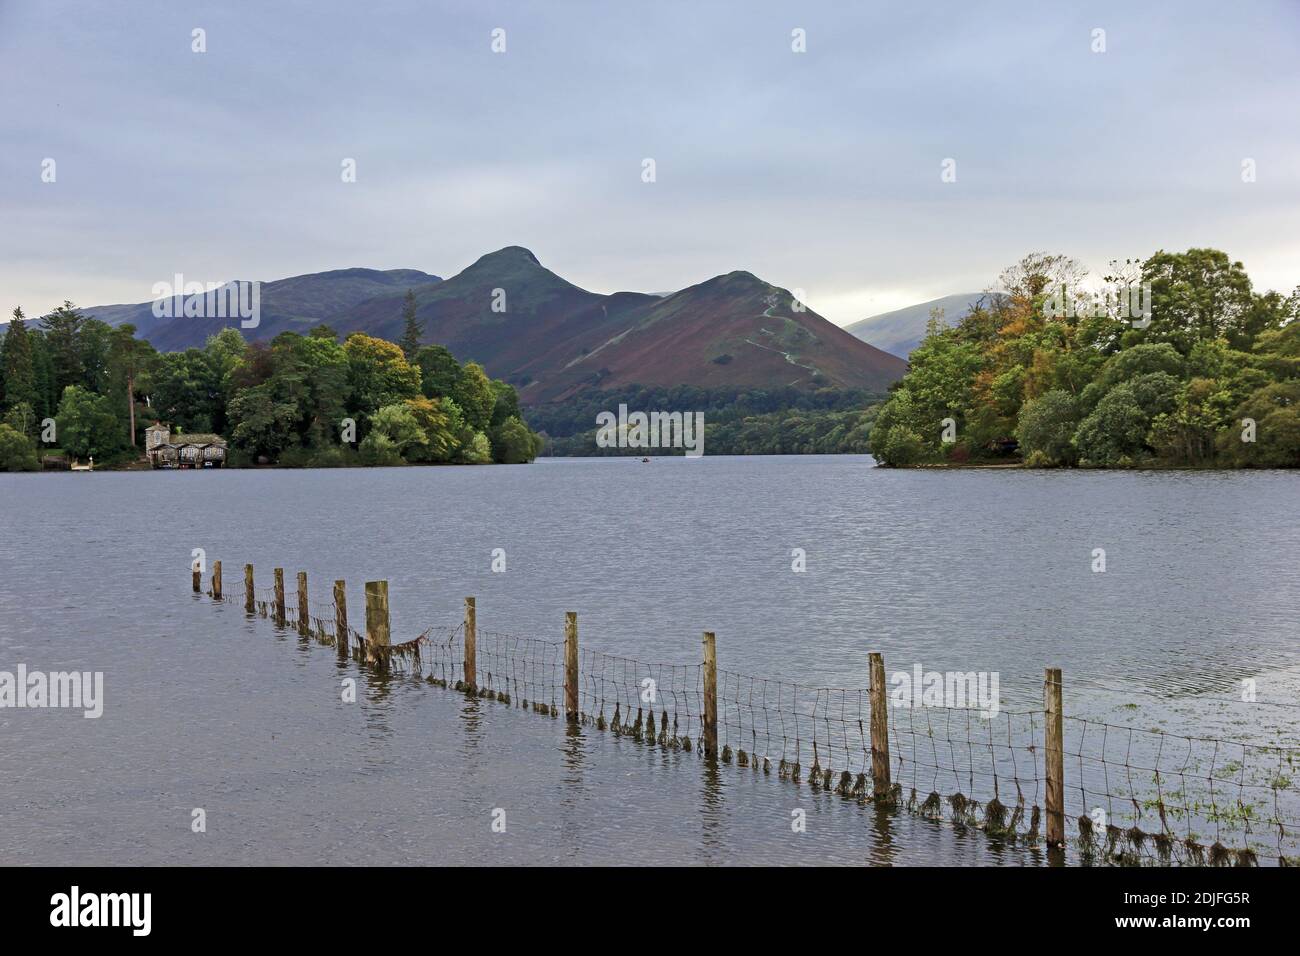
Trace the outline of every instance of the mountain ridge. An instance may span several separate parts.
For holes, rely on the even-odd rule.
[[[733,270],[665,295],[633,292],[597,293],[583,289],[545,267],[530,249],[511,245],[485,254],[446,279],[416,270],[339,269],[262,283],[262,320],[257,328],[240,330],[249,341],[268,340],[285,331],[303,332],[323,321],[342,335],[357,331],[398,342],[404,331],[403,305],[408,288],[415,297],[422,344],[443,345],[460,361],[477,361],[493,376],[515,384],[525,404],[561,401],[587,389],[635,385],[719,388],[851,388],[882,393],[905,372],[905,362],[853,336],[796,301],[790,293],[745,270]],[[82,311],[114,324],[136,321],[137,334],[164,352],[197,346],[225,326],[239,327],[238,319],[155,319],[151,303],[86,308]],[[346,294],[334,294],[333,288],[346,279]]]
[[[954,326],[977,304],[988,299],[996,293],[981,292],[953,294],[865,318],[843,328],[851,334],[896,357],[905,359],[924,337],[931,312],[935,307],[943,310],[943,322]]]

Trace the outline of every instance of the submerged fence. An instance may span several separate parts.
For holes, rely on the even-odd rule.
[[[306,573],[298,572],[295,593],[286,594],[283,569],[275,568],[273,588],[254,588],[253,565],[245,565],[243,594],[224,593],[220,561],[216,561],[208,594],[336,649],[340,659],[546,715],[578,722],[650,745],[695,754],[751,773],[771,775],[854,801],[897,807],[961,827],[982,829],[994,839],[1058,849],[1073,844],[1084,862],[1231,865],[1300,864],[1300,792],[1295,775],[1300,749],[1142,729],[1064,714],[1061,671],[1045,670],[1043,708],[982,715],[972,708],[901,705],[887,693],[883,658],[870,653],[868,687],[827,689],[718,668],[715,635],[705,632],[698,663],[676,664],[645,662],[579,646],[577,615],[567,613],[562,642],[480,630],[475,598],[466,598],[463,621],[453,627],[431,627],[410,641],[391,642],[387,581],[365,583],[364,634],[349,624],[345,582],[335,580],[331,600],[317,604],[309,598]],[[193,570],[193,591],[202,593],[201,571]]]

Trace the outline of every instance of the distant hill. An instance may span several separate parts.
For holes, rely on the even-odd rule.
[[[630,385],[754,389],[789,387],[811,391],[831,387],[883,392],[906,371],[904,361],[858,339],[813,312],[798,308],[790,293],[743,271],[731,272],[669,295],[622,292],[606,295],[583,290],[545,268],[528,249],[512,246],[487,254],[448,280],[410,270],[383,272],[359,269],[302,276],[262,284],[262,324],[242,332],[251,340],[266,340],[285,330],[304,331],[323,320],[342,334],[358,331],[395,341],[403,335],[402,305],[408,287],[414,291],[424,342],[444,345],[461,361],[479,361],[491,376],[516,384],[524,403],[559,402],[583,390],[605,390]],[[154,319],[149,302],[135,306],[108,306],[82,310],[113,324],[130,320],[161,351],[198,345],[224,325],[238,326],[238,320]]]
[[[968,313],[975,304],[989,297],[991,293],[967,293],[947,296],[867,318],[845,327],[848,332],[886,352],[905,359],[924,337],[931,310],[937,308],[944,310],[943,320],[950,325],[955,324]]]
[[[382,271],[360,268],[351,268],[299,276],[261,283],[261,321],[256,329],[240,329],[251,340],[270,340],[283,331],[305,331],[320,323],[334,324],[336,320],[369,299],[391,292],[403,296],[407,289],[439,282],[439,277],[418,270],[402,269]],[[153,302],[137,304],[98,306],[81,310],[86,314],[112,325],[134,323],[138,337],[148,339],[159,351],[177,351],[192,347],[201,347],[209,336],[229,325],[239,327],[238,319],[210,319],[190,317],[159,318],[153,315]]]

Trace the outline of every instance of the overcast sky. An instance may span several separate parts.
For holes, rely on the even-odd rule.
[[[269,279],[341,267],[416,268],[449,277],[489,250],[524,244],[557,273],[592,291],[670,291],[737,268],[805,294],[810,306],[839,324],[930,298],[986,288],[1002,268],[1033,249],[1069,253],[1097,271],[1109,260],[1210,244],[1243,261],[1258,287],[1289,290],[1300,283],[1300,2],[1052,3],[569,2],[80,2],[0,0],[0,311],[40,315],[67,297],[82,305],[145,301],[178,271],[188,280]],[[341,163],[356,160],[356,183],[342,183]],[[206,53],[192,52],[194,28],[206,30]],[[942,162],[955,159],[956,182],[941,182]],[[505,53],[492,52],[493,29],[505,29]],[[806,31],[806,53],[792,52],[794,29]],[[642,182],[643,159],[654,159],[656,182]],[[1255,160],[1256,182],[1242,182],[1243,160]],[[55,182],[41,181],[45,160],[54,159]]]

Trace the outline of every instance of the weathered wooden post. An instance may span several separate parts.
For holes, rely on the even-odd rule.
[[[575,612],[565,612],[565,669],[564,686],[566,719],[572,723],[579,720],[579,697],[578,678],[579,672],[577,616]]]
[[[245,611],[250,614],[254,613],[255,607],[254,572],[253,564],[246,564],[244,568],[245,598]]]
[[[387,663],[385,651],[390,645],[388,581],[372,581],[365,583],[366,615],[366,661],[371,664],[378,663],[382,665]]]
[[[717,757],[717,686],[716,645],[714,632],[703,632],[703,639],[703,737],[705,754],[709,757]]]
[[[299,571],[297,575],[298,626],[299,635],[306,636],[309,632],[309,612],[307,575],[305,571]]]
[[[334,585],[334,591],[336,642],[338,657],[342,660],[347,660],[350,637],[347,618],[346,589],[345,580],[335,580]]]
[[[222,596],[222,563],[219,559],[213,562],[212,579],[212,596],[214,600],[221,600]]]
[[[285,623],[285,597],[283,568],[276,567],[273,572],[274,578],[275,624],[282,628]]]
[[[464,609],[464,682],[469,690],[477,692],[476,649],[476,601],[474,597],[466,597]]]
[[[1065,842],[1063,755],[1062,674],[1060,668],[1046,668],[1044,682],[1046,809],[1046,841],[1049,847],[1063,847]]]
[[[870,716],[873,792],[878,797],[888,794],[891,786],[889,757],[886,681],[882,654],[873,652],[869,654]]]
[[[197,558],[192,565],[192,585],[194,593],[201,593],[201,578],[202,572]]]

